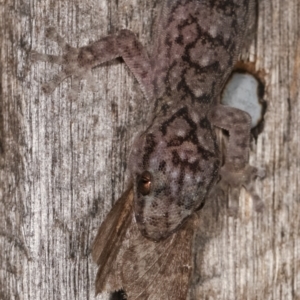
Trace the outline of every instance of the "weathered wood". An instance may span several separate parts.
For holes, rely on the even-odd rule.
[[[1,3],[0,32],[1,52],[0,129],[0,299],[94,299],[94,281],[97,267],[91,260],[90,247],[98,227],[116,199],[120,196],[126,185],[126,160],[134,135],[145,126],[149,108],[135,80],[120,59],[93,70],[99,82],[99,92],[92,94],[83,84],[78,100],[71,103],[66,97],[72,80],[67,80],[49,97],[41,92],[41,83],[50,79],[59,69],[55,66],[43,63],[31,63],[28,56],[31,49],[46,53],[58,54],[62,50],[44,37],[45,28],[52,25],[74,46],[82,46],[120,28],[127,28],[135,31],[144,44],[151,47],[151,26],[158,1],[130,0],[108,1],[56,1],[12,2]],[[257,38],[250,50],[250,59],[264,76],[266,87],[265,99],[268,104],[264,130],[252,144],[251,161],[253,165],[266,167],[267,177],[257,184],[266,208],[262,214],[253,213],[251,200],[246,193],[242,193],[238,218],[230,217],[225,209],[210,200],[200,214],[202,225],[199,229],[195,251],[196,268],[190,292],[190,299],[300,299],[300,141],[300,97],[298,92],[300,79],[300,0],[260,0]]]

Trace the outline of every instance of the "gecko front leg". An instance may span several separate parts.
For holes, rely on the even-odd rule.
[[[252,197],[254,204],[254,209],[257,211],[261,211],[264,206],[262,201],[256,192],[254,182],[257,177],[264,178],[264,170],[256,168],[248,164],[251,122],[251,118],[247,112],[228,106],[218,105],[212,108],[209,114],[210,121],[216,126],[224,129],[229,132],[229,142],[225,158],[225,163],[219,172],[221,179],[216,188],[224,191],[229,185],[231,188],[234,202],[229,208],[232,213],[236,213],[238,206],[238,200],[240,189],[243,186]]]
[[[109,35],[87,46],[79,48],[75,48],[66,43],[62,37],[56,33],[55,28],[48,28],[46,31],[46,37],[58,43],[65,53],[61,56],[42,54],[35,51],[30,52],[32,61],[43,61],[58,64],[63,66],[62,71],[55,76],[51,81],[43,85],[42,89],[46,94],[50,94],[63,80],[71,76],[73,77],[71,91],[69,97],[73,100],[77,95],[81,80],[85,79],[91,91],[97,91],[97,85],[92,75],[91,69],[98,65],[121,56],[138,81],[147,99],[151,99],[153,95],[152,76],[152,71],[149,59],[147,54],[143,47],[132,32],[128,30],[122,30],[114,35]]]

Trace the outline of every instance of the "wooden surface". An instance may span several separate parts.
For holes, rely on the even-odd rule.
[[[99,225],[115,201],[126,188],[126,160],[134,135],[145,127],[149,108],[136,82],[120,59],[93,70],[99,84],[99,92],[92,94],[83,83],[79,98],[72,103],[66,98],[71,81],[67,80],[49,97],[41,92],[41,83],[53,77],[60,67],[42,63],[30,64],[29,50],[55,54],[61,53],[56,44],[44,38],[45,28],[54,25],[72,46],[82,46],[120,28],[132,29],[146,46],[151,46],[151,26],[158,1],[130,0],[101,0],[71,1],[53,0],[49,1],[1,1],[0,6],[1,77],[0,104],[0,299],[94,299],[94,282],[97,266],[91,261],[90,246]],[[246,193],[242,192],[238,219],[230,217],[225,209],[210,201],[200,214],[202,222],[195,244],[195,272],[190,290],[190,299],[300,299],[300,112],[299,84],[300,80],[300,0],[260,0],[257,38],[250,48],[250,59],[264,76],[267,106],[264,130],[252,144],[251,161],[253,165],[267,168],[267,177],[256,185],[266,207],[262,214],[253,213],[251,200]]]

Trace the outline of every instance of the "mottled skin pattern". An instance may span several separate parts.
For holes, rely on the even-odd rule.
[[[66,77],[73,76],[70,98],[75,99],[79,89],[79,81],[86,77],[91,88],[96,89],[91,73],[92,68],[104,62],[121,56],[138,81],[145,95],[153,106],[153,114],[146,130],[137,136],[133,145],[128,165],[134,185],[133,205],[137,226],[144,237],[156,241],[164,241],[182,226],[185,220],[203,205],[206,197],[221,175],[218,188],[223,190],[230,186],[237,201],[240,187],[244,186],[253,197],[255,210],[262,209],[262,203],[255,192],[253,180],[259,174],[256,169],[248,164],[250,129],[250,118],[248,114],[237,109],[218,105],[219,96],[224,84],[229,76],[254,22],[255,8],[254,0],[161,0],[161,9],[157,18],[153,50],[150,57],[130,30],[122,30],[114,35],[107,36],[92,44],[78,49],[69,46],[51,28],[47,32],[48,37],[58,42],[65,52],[64,56],[52,56],[32,52],[32,59],[54,62],[63,65],[63,71],[50,82],[43,86],[44,92],[49,93]],[[221,167],[220,155],[213,126],[221,127],[229,131],[230,138],[224,166]]]
[[[140,174],[146,170],[151,173],[151,192],[147,195],[142,195],[139,191],[137,182],[135,189],[135,212],[137,223],[143,235],[155,240],[163,239],[176,230],[185,219],[201,206],[210,189],[217,179],[220,166],[218,147],[213,128],[213,124],[228,118],[229,125],[237,124],[240,131],[238,135],[241,142],[233,145],[234,163],[238,171],[244,168],[248,158],[249,134],[249,121],[247,115],[234,109],[224,109],[224,113],[217,114],[222,108],[216,105],[219,94],[237,58],[244,41],[243,37],[248,27],[249,11],[254,8],[252,1],[182,1],[165,1],[162,11],[159,24],[157,45],[150,63],[154,73],[149,74],[154,89],[155,99],[154,117],[149,127],[138,137],[133,146],[129,162],[131,172],[138,182]],[[236,116],[230,120],[226,113]]]

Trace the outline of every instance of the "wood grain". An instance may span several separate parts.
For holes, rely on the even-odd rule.
[[[99,92],[94,94],[86,89],[84,83],[77,101],[69,102],[66,96],[72,80],[67,80],[50,96],[42,95],[41,84],[49,79],[58,71],[58,67],[43,63],[30,64],[29,50],[57,54],[61,51],[54,43],[44,38],[45,29],[52,25],[74,46],[82,46],[120,28],[132,29],[146,46],[151,46],[151,27],[158,1],[129,0],[101,1],[6,1],[0,3],[1,78],[0,95],[0,299],[94,299],[94,284],[97,268],[92,262],[90,249],[98,227],[116,200],[125,189],[127,180],[126,161],[134,135],[146,126],[149,107],[133,77],[119,59],[93,70],[99,84]],[[201,221],[194,251],[196,268],[190,292],[190,299],[300,299],[300,125],[300,98],[299,94],[300,70],[300,2],[296,0],[260,0],[258,34],[247,55],[264,77],[267,106],[264,129],[252,145],[251,164],[267,168],[267,177],[257,185],[266,210],[261,214],[253,213],[251,200],[245,192],[241,194],[239,218],[231,218],[222,206],[211,200],[200,213]],[[96,299],[107,299],[107,295],[101,295]]]

